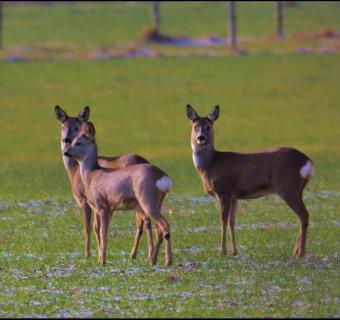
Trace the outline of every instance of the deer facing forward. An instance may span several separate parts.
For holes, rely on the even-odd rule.
[[[108,227],[113,211],[120,210],[137,210],[144,216],[151,219],[155,224],[157,231],[157,240],[151,258],[151,263],[156,264],[159,249],[164,237],[166,252],[166,260],[165,265],[171,265],[172,259],[170,240],[170,228],[168,222],[161,214],[161,209],[162,201],[172,185],[170,178],[160,169],[150,164],[143,164],[135,165],[119,169],[113,169],[103,168],[99,166],[97,158],[97,146],[95,140],[95,129],[92,123],[88,122],[83,122],[79,133],[70,146],[65,149],[64,155],[77,160],[80,166],[80,173],[85,189],[88,202],[94,211],[95,217],[95,222],[99,227],[96,231],[96,236],[98,240],[98,262],[103,265],[106,261],[106,248],[108,233]]]
[[[309,214],[304,204],[302,194],[305,187],[315,169],[312,160],[301,152],[293,148],[281,148],[254,153],[217,152],[214,147],[214,131],[213,126],[219,115],[219,106],[214,107],[207,117],[200,117],[191,106],[187,104],[187,116],[192,123],[191,141],[193,161],[202,181],[205,192],[217,198],[219,202],[221,211],[221,253],[226,254],[226,229],[229,225],[233,256],[238,253],[236,245],[234,228],[237,203],[238,199],[249,199],[261,197],[270,194],[277,193],[298,216],[300,220],[300,228],[292,256],[304,256],[309,218]]]
[[[79,206],[83,209],[84,217],[84,229],[85,251],[85,257],[90,257],[90,251],[91,215],[92,217],[91,208],[86,198],[85,189],[80,174],[78,162],[76,160],[69,157],[63,156],[64,165],[69,177],[72,192]],[[88,106],[84,107],[77,117],[71,117],[59,106],[55,106],[55,114],[57,119],[61,124],[61,149],[63,154],[65,149],[71,144],[74,138],[78,135],[81,128],[81,123],[88,121],[90,114],[90,109]],[[136,210],[136,233],[134,243],[131,252],[131,258],[136,258],[139,243],[143,229],[143,225],[145,225],[148,242],[148,258],[151,259],[153,248],[153,244],[152,227],[150,219]],[[98,156],[98,161],[101,166],[108,168],[121,168],[136,164],[149,163],[144,158],[135,154],[130,153],[114,157],[108,157]],[[94,223],[93,227],[95,231],[100,227]]]

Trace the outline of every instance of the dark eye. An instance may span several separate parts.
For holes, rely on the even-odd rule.
[[[210,126],[207,126],[207,130],[210,130]]]
[[[74,145],[77,146],[81,146],[82,144],[78,142]]]
[[[79,129],[80,128],[75,128],[74,131],[78,131]]]

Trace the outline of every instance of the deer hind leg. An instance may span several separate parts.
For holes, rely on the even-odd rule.
[[[231,206],[231,201],[229,197],[223,196],[218,198],[219,200],[221,211],[221,216],[220,220],[221,224],[221,233],[220,246],[220,250],[221,254],[226,254],[226,232],[228,220],[228,218]]]
[[[298,255],[300,249],[301,235],[301,228],[299,228],[295,245],[292,256],[294,257]]]
[[[297,256],[302,257],[305,255],[305,249],[307,236],[307,232],[309,219],[309,214],[302,199],[302,193],[294,195],[281,195],[290,208],[297,214],[300,220],[300,226],[295,247],[293,252],[293,256]]]
[[[157,262],[158,255],[160,246],[163,241],[163,235],[162,230],[158,224],[156,224],[157,238],[156,243],[154,247],[150,262],[151,262],[152,265],[155,265]]]
[[[170,228],[168,223],[166,219],[159,213],[156,214],[152,213],[149,215],[154,222],[155,222],[157,231],[157,239],[156,244],[153,250],[151,261],[152,264],[156,264],[159,250],[160,246],[163,241],[164,238],[165,242],[165,266],[170,266],[172,263],[172,256],[170,238]]]
[[[137,212],[136,215],[136,231],[135,238],[131,253],[130,257],[133,259],[136,258],[139,242],[143,232],[143,228],[144,222],[142,214]]]
[[[152,229],[151,219],[148,217],[144,216],[144,221],[147,235],[148,247],[148,257],[149,261],[151,259],[154,248],[153,238]]]
[[[236,256],[238,253],[237,247],[236,244],[234,228],[235,222],[235,218],[237,206],[237,201],[235,200],[233,200],[231,204],[228,221],[229,228],[231,241],[232,243],[232,249],[231,251],[232,255]]]

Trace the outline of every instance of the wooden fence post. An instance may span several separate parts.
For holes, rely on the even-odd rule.
[[[282,38],[283,36],[283,24],[282,7],[282,1],[276,1],[275,6],[276,25],[276,34],[278,38]]]
[[[159,31],[160,23],[160,14],[159,5],[159,1],[153,1],[152,6],[152,13],[153,27],[155,30]]]
[[[0,51],[3,47],[2,38],[2,31],[3,27],[2,29],[3,15],[3,4],[1,0],[0,2]]]
[[[228,9],[229,14],[229,18],[228,22],[229,26],[229,40],[232,47],[234,50],[236,47],[237,40],[236,37],[236,2],[234,1],[229,1],[228,8],[229,6],[229,11]]]

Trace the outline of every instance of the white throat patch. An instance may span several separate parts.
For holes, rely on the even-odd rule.
[[[201,160],[199,155],[195,153],[194,152],[192,156],[194,165],[196,168],[199,168],[201,163]]]

